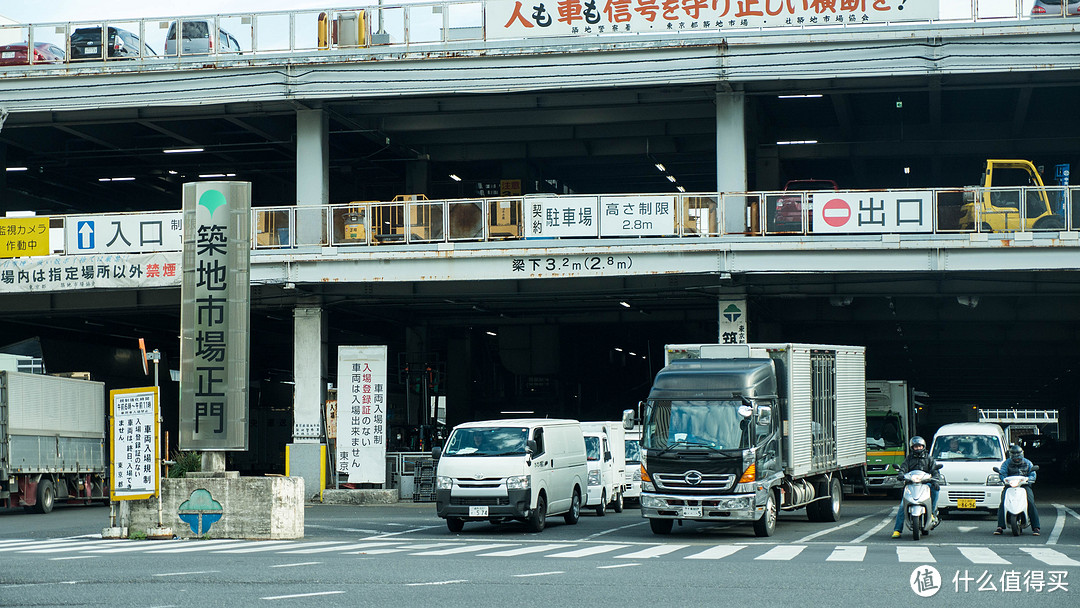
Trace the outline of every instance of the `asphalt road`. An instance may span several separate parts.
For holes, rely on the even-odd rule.
[[[993,536],[994,519],[978,515],[953,516],[922,541],[889,538],[896,502],[876,497],[845,500],[841,521],[834,524],[810,523],[802,511],[781,514],[775,537],[759,540],[748,526],[686,523],[667,536],[655,536],[634,508],[600,517],[587,512],[575,526],[553,517],[544,531],[534,535],[518,524],[468,523],[461,534],[450,533],[430,503],[410,503],[382,506],[307,505],[305,538],[297,541],[151,541],[101,540],[100,530],[110,523],[107,507],[60,507],[47,516],[0,510],[0,549],[6,553],[0,571],[0,606],[425,606],[583,605],[786,606],[810,604],[860,606],[915,602],[952,606],[1076,606],[1080,584],[1080,503],[1065,495],[1040,499],[1043,536]],[[936,590],[927,600],[916,595]]]

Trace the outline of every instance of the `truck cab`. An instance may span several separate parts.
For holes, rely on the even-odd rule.
[[[977,230],[984,232],[1047,230],[1061,230],[1065,228],[1064,217],[1056,212],[1040,174],[1029,160],[988,159],[986,164],[979,187],[965,192],[958,225],[961,230]]]

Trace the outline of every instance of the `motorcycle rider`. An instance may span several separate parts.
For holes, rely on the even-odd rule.
[[[937,505],[939,489],[935,459],[929,455],[925,440],[920,436],[913,436],[910,441],[908,454],[899,468],[900,473],[898,477],[902,479],[904,474],[914,470],[919,470],[929,473],[934,477],[930,482],[932,520],[931,527],[935,527],[939,522],[937,514]],[[892,538],[900,538],[906,514],[902,498],[898,509]]]
[[[1032,470],[1034,464],[1024,457],[1022,448],[1016,444],[1011,444],[1008,451],[1010,455],[999,468],[999,476],[1003,483],[1007,476],[1027,476],[1032,484],[1036,479],[1036,471]],[[1033,492],[1030,485],[1024,485],[1028,502],[1028,516],[1032,529],[1032,535],[1040,536],[1040,522],[1037,508],[1034,501]],[[998,522],[994,535],[1002,535],[1006,523],[1006,511],[1004,506],[1005,488],[1003,488],[998,511]]]

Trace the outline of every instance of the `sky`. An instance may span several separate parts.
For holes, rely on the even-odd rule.
[[[119,2],[115,0],[0,0],[0,15],[20,24],[77,21],[90,21],[112,19],[128,19],[226,14],[313,9],[351,8],[377,4],[377,0],[355,0],[351,2],[338,0],[185,0],[181,2],[167,2],[160,0],[146,0],[139,2]],[[395,1],[387,1],[386,4],[402,4]]]

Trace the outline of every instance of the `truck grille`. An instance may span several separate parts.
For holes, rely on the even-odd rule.
[[[658,488],[666,490],[678,490],[719,491],[731,489],[737,477],[732,474],[702,474],[695,471],[690,471],[684,474],[658,473],[653,476]]]

